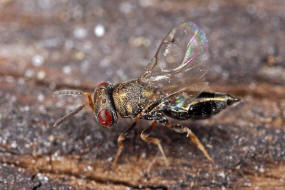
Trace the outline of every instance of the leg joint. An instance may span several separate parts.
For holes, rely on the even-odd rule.
[[[144,133],[144,130],[140,135],[141,139],[143,139],[145,142],[147,140],[149,135]]]
[[[125,136],[126,135],[120,134],[117,140],[118,143],[120,143],[125,140]]]

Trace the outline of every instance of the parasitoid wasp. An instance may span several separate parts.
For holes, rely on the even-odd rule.
[[[142,73],[137,79],[124,82],[113,85],[108,82],[101,82],[95,89],[93,93],[85,92],[74,90],[61,90],[54,93],[58,95],[80,95],[87,96],[88,101],[70,113],[59,119],[54,123],[54,127],[58,126],[65,120],[79,112],[85,107],[90,107],[98,124],[103,127],[112,127],[116,125],[118,118],[117,113],[123,118],[133,118],[135,121],[129,128],[121,133],[117,139],[118,149],[113,163],[116,165],[124,147],[123,142],[128,134],[136,125],[140,119],[149,120],[153,121],[149,127],[143,130],[140,136],[143,141],[157,145],[167,165],[168,161],[162,147],[159,139],[149,136],[153,128],[159,123],[178,133],[185,133],[196,145],[202,152],[209,161],[214,162],[200,141],[192,131],[187,127],[172,124],[171,120],[189,120],[206,119],[213,115],[218,113],[227,107],[239,101],[239,99],[225,93],[210,92],[206,91],[208,84],[205,80],[205,75],[208,68],[206,58],[207,41],[205,33],[201,30],[193,23],[183,23],[171,29],[171,30],[162,41],[157,51]]]

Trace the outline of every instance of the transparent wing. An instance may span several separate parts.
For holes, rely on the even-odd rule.
[[[207,71],[206,59],[207,59],[206,53],[207,45],[207,41],[205,33],[199,29],[196,25],[190,22],[181,24],[173,28],[163,40],[154,56],[146,67],[144,72],[141,75],[139,79],[141,82],[163,90],[166,96],[180,92],[185,90],[193,92],[193,98],[199,95],[199,93],[207,87],[207,83],[204,80],[204,76]]]

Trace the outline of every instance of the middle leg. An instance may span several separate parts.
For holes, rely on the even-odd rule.
[[[157,125],[157,121],[154,121],[149,128],[148,128],[144,130],[143,131],[140,136],[143,141],[152,143],[157,145],[165,161],[166,165],[169,165],[168,159],[167,158],[162,147],[159,139],[157,138],[149,137],[151,130]]]

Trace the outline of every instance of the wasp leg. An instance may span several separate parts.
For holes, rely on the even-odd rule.
[[[189,137],[202,152],[207,159],[211,162],[214,163],[214,160],[210,157],[205,148],[196,135],[188,128],[187,127],[173,126],[169,123],[166,123],[166,126],[171,129],[175,131],[175,132],[182,133],[187,133],[187,137]]]
[[[94,103],[92,99],[92,97],[90,93],[84,92],[83,95],[87,96],[88,100],[88,102],[84,104],[81,105],[71,112],[60,118],[54,123],[53,127],[57,127],[58,126],[66,120],[72,116],[76,114],[81,111],[84,107],[89,106],[91,106],[89,107],[93,110],[91,111],[94,111]],[[61,91],[57,92],[60,93],[60,92]]]
[[[168,159],[167,158],[162,147],[159,139],[157,138],[149,137],[151,130],[157,125],[157,121],[154,121],[149,128],[148,128],[144,130],[143,131],[140,136],[143,141],[155,144],[157,145],[164,159],[167,166],[169,165]]]
[[[124,147],[123,142],[125,139],[128,133],[135,127],[138,122],[138,118],[127,130],[120,134],[117,140],[118,146],[119,146],[117,152],[113,163],[113,167],[115,167],[117,164],[119,158],[122,152]]]

